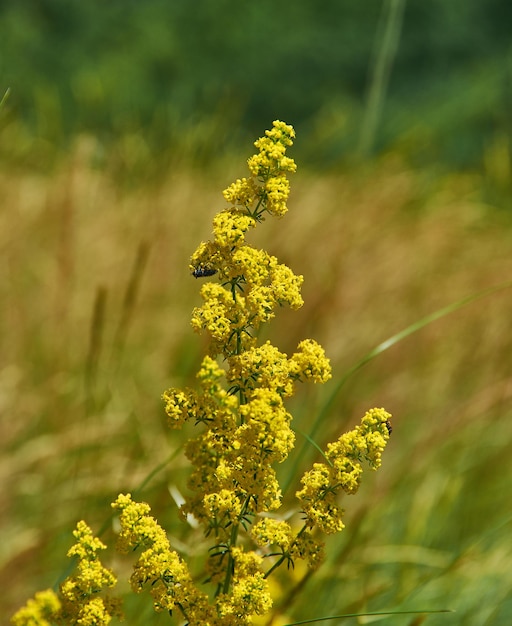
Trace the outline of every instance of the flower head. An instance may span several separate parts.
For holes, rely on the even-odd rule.
[[[308,527],[317,527],[325,533],[337,532],[345,528],[342,521],[343,511],[337,504],[338,495],[341,490],[348,494],[353,494],[358,490],[363,470],[362,459],[366,460],[372,469],[377,469],[381,462],[381,454],[390,436],[387,424],[391,415],[381,408],[369,410],[361,420],[361,425],[342,435],[336,442],[329,444],[325,453],[327,463],[315,463],[312,469],[305,473],[301,481],[303,488],[295,493],[301,504]]]
[[[61,584],[60,591],[62,598],[61,619],[68,623],[76,619],[76,623],[85,626],[97,626],[109,623],[113,616],[120,616],[120,606],[119,601],[108,596],[104,598],[99,595],[104,588],[111,588],[115,586],[117,580],[111,570],[104,568],[99,559],[98,552],[107,548],[98,538],[94,537],[92,531],[85,522],[81,520],[73,533],[78,542],[68,550],[68,557],[78,557],[77,573],[69,577]]]
[[[246,553],[241,547],[235,547],[230,550],[234,567],[234,572],[231,593],[227,594],[221,594],[216,601],[218,613],[223,620],[237,618],[234,622],[229,621],[225,622],[240,625],[252,623],[251,615],[262,615],[268,612],[272,605],[268,582],[260,568],[263,558],[252,551]]]
[[[56,593],[52,590],[48,590],[37,592],[34,597],[28,600],[25,606],[19,609],[11,618],[11,624],[14,626],[50,626],[54,623],[60,612],[62,605]]]
[[[51,590],[40,592],[12,617],[11,622],[15,626],[49,626],[54,623],[65,624],[76,624],[80,626],[107,626],[114,616],[121,618],[120,601],[102,593],[105,588],[112,588],[117,581],[113,573],[102,565],[97,553],[107,547],[97,538],[93,536],[92,531],[84,521],[80,521],[73,533],[77,541],[68,552],[68,556],[77,558],[77,572],[66,579],[61,583],[59,596]]]
[[[133,592],[139,593],[148,588],[153,599],[155,610],[173,610],[177,608],[186,613],[189,617],[196,616],[198,621],[190,623],[208,623],[208,618],[211,614],[207,596],[196,587],[186,565],[177,552],[172,549],[165,533],[153,517],[149,515],[150,507],[145,503],[138,503],[133,501],[130,494],[120,494],[111,507],[120,511],[121,532],[118,541],[118,549],[123,553],[139,547],[143,549],[134,568],[131,578]]]
[[[207,284],[202,291],[204,305],[193,312],[192,327],[199,332],[207,332],[211,339],[211,354],[240,352],[248,343],[261,324],[274,316],[273,309],[278,305],[287,304],[295,309],[302,305],[300,291],[303,277],[294,275],[292,271],[262,250],[255,249],[245,243],[246,233],[263,219],[264,213],[281,216],[287,211],[286,201],[289,195],[289,184],[287,174],[296,170],[295,163],[285,155],[287,148],[293,144],[294,128],[276,120],[267,135],[254,143],[260,152],[249,160],[250,178],[239,179],[224,191],[224,198],[234,206],[218,213],[213,220],[213,241],[202,242],[192,256],[190,267],[200,275],[206,275],[204,267],[215,271],[219,279],[225,286]]]

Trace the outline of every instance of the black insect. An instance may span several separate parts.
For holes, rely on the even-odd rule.
[[[214,275],[217,271],[216,269],[209,268],[202,266],[198,266],[200,267],[195,268],[192,274],[195,278],[199,278],[206,277]]]
[[[389,419],[387,419],[385,423],[386,426],[388,431],[389,435],[391,435],[393,429],[391,423]]]

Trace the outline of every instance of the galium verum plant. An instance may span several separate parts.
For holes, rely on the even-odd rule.
[[[202,592],[190,593],[188,580],[177,586],[188,588],[177,603],[175,579],[167,586],[158,601],[164,608],[179,608],[190,623],[251,624],[251,615],[268,613],[272,605],[267,578],[279,565],[303,559],[314,569],[322,561],[322,544],[315,531],[330,533],[342,530],[342,512],[337,503],[338,492],[354,493],[358,489],[364,457],[374,469],[380,465],[381,454],[389,436],[389,414],[382,409],[373,409],[365,415],[360,426],[328,446],[324,463],[317,463],[301,479],[302,488],[296,494],[303,515],[300,528],[269,514],[281,508],[282,496],[274,466],[287,458],[295,438],[283,399],[292,395],[297,381],[327,382],[332,373],[323,349],[310,338],[299,343],[296,352],[289,357],[269,342],[259,345],[257,339],[260,326],[274,317],[277,306],[288,305],[295,310],[303,304],[300,289],[303,279],[271,255],[246,243],[246,234],[268,215],[282,217],[286,212],[290,187],[287,175],[297,170],[294,161],[285,154],[293,142],[294,128],[278,121],[254,144],[259,152],[248,160],[250,177],[237,180],[223,192],[230,206],[216,215],[213,221],[213,240],[201,243],[190,261],[195,277],[216,277],[201,287],[203,305],[192,312],[192,327],[209,338],[209,348],[197,375],[201,391],[170,389],[163,395],[171,428],[180,428],[188,419],[203,427],[199,435],[186,445],[186,454],[194,468],[189,483],[191,494],[182,508],[183,515],[193,514],[213,541],[207,564],[210,581],[216,586],[211,606]]]
[[[327,446],[323,459],[303,475],[296,497],[301,514],[287,521],[278,513],[283,503],[274,465],[285,461],[294,444],[295,437],[284,401],[293,394],[297,382],[325,383],[331,376],[331,367],[322,347],[311,338],[300,342],[295,353],[289,357],[269,342],[258,343],[259,327],[273,318],[277,307],[287,305],[296,310],[303,304],[300,291],[303,279],[275,257],[246,243],[246,234],[269,216],[285,216],[290,188],[287,175],[297,170],[294,161],[285,154],[293,142],[294,129],[279,120],[254,144],[259,152],[247,160],[251,176],[237,180],[223,192],[230,206],[216,215],[213,221],[213,240],[201,243],[190,259],[193,276],[206,280],[201,288],[202,306],[193,309],[192,328],[208,337],[208,353],[203,359],[197,375],[199,389],[168,389],[163,395],[170,428],[177,429],[190,420],[199,428],[199,435],[187,442],[185,452],[193,468],[189,481],[190,493],[180,510],[184,518],[192,514],[212,542],[205,564],[209,592],[197,583],[183,558],[172,548],[165,533],[152,516],[148,504],[134,502],[130,495],[120,495],[112,505],[120,514],[121,530],[117,548],[124,552],[142,548],[130,580],[134,592],[149,590],[155,609],[178,613],[189,625],[251,625],[253,616],[267,614],[272,606],[268,577],[281,565],[293,566],[298,559],[304,560],[309,568],[316,569],[323,560],[322,533],[341,532],[343,511],[338,502],[340,493],[355,494],[360,483],[363,459],[375,470],[381,463],[381,454],[390,436],[390,415],[383,409],[370,409],[357,427]]]

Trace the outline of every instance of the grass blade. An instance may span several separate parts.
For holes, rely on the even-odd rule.
[[[437,610],[423,610],[401,611],[376,612],[356,613],[337,615],[318,618],[299,621],[287,624],[285,626],[298,626],[306,624],[312,624],[324,621],[328,621],[336,619],[378,616],[403,615],[416,615],[420,614],[423,615],[443,613],[451,613],[455,611],[451,609],[439,609]]]

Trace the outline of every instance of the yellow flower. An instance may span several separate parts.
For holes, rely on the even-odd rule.
[[[271,256],[263,250],[258,250],[250,246],[243,246],[232,252],[232,276],[243,276],[246,289],[251,289],[254,287],[268,284],[270,277],[270,273],[277,263],[277,259]]]
[[[231,249],[235,246],[239,246],[243,244],[246,232],[255,225],[255,220],[241,211],[230,210],[226,210],[217,214],[213,221],[213,230],[215,237],[215,242],[219,247]]]
[[[48,590],[37,592],[33,599],[29,599],[24,607],[20,608],[11,618],[11,623],[14,626],[52,626],[61,609],[61,603],[58,597],[52,590]]]
[[[244,442],[245,450],[253,458],[257,459],[259,464],[284,461],[293,446],[295,437],[290,427],[291,415],[285,410],[282,399],[278,393],[269,388],[262,388],[253,390],[249,401],[240,407],[240,414],[243,423],[234,435],[240,441]]]
[[[328,445],[326,453],[327,458],[339,472],[346,472],[347,460],[359,462],[363,457],[369,464],[372,469],[377,469],[381,464],[381,456],[390,436],[387,424],[392,416],[383,409],[374,408],[367,412],[361,421],[361,425],[343,435],[335,442]],[[355,492],[350,488],[342,481],[343,488],[349,493]]]
[[[185,453],[195,468],[189,480],[189,488],[197,495],[184,506],[184,513],[193,513],[199,520],[208,521],[220,532],[219,524],[226,528],[233,520],[221,503],[230,501],[240,517],[245,513],[275,509],[280,505],[281,492],[271,464],[285,459],[293,445],[294,435],[289,426],[291,417],[286,411],[278,394],[269,390],[260,389],[255,391],[248,402],[238,408],[243,423],[237,427],[233,421],[233,413],[218,412],[213,419],[214,424],[204,433],[187,444]],[[241,505],[247,501],[246,508]]]
[[[109,624],[113,616],[121,617],[120,602],[115,599],[98,595],[107,587],[113,587],[116,583],[116,579],[112,572],[103,567],[96,552],[105,548],[104,544],[95,536],[85,522],[80,520],[74,533],[77,542],[68,552],[68,557],[76,557],[78,560],[76,573],[64,580],[60,587],[60,597],[51,590],[36,593],[34,599],[32,599],[11,618],[11,623],[15,626],[50,626],[55,623],[64,624],[76,624],[82,626],[101,626]]]
[[[98,626],[110,623],[112,616],[120,616],[120,606],[118,601],[108,597],[103,598],[98,595],[103,589],[115,586],[117,580],[113,573],[102,565],[97,555],[98,551],[107,548],[98,538],[94,537],[92,531],[84,521],[80,521],[73,533],[78,542],[68,551],[68,557],[78,557],[77,573],[65,580],[61,585],[62,604],[60,619],[67,623],[71,622],[85,626]]]
[[[317,463],[303,476],[301,489],[297,494],[304,517],[304,526],[295,534],[288,523],[260,516],[281,507],[282,495],[274,465],[285,461],[294,445],[295,437],[283,399],[293,395],[296,382],[324,383],[331,378],[331,365],[322,347],[312,339],[302,340],[290,358],[268,341],[260,346],[257,338],[261,325],[271,320],[280,306],[302,307],[301,287],[304,279],[264,250],[253,247],[246,241],[249,232],[269,215],[281,217],[286,213],[290,189],[288,174],[297,170],[294,161],[285,154],[295,138],[293,128],[278,120],[255,144],[258,152],[248,160],[250,177],[238,179],[222,192],[230,207],[219,212],[213,220],[213,240],[200,243],[189,264],[195,277],[208,279],[201,288],[202,306],[193,309],[192,328],[208,336],[208,355],[204,358],[197,376],[201,392],[169,390],[163,394],[171,426],[178,427],[191,417],[203,430],[185,445],[185,453],[193,468],[188,484],[190,493],[181,509],[182,516],[193,515],[215,541],[206,566],[210,582],[217,585],[213,614],[207,613],[203,600],[197,602],[198,610],[177,600],[176,580],[183,591],[192,585],[187,573],[178,573],[182,565],[165,545],[158,552],[146,543],[145,562],[139,560],[139,587],[151,580],[158,607],[179,607],[188,623],[233,626],[251,623],[251,615],[260,615],[270,610],[271,602],[266,576],[285,561],[291,567],[296,559],[304,559],[310,568],[317,569],[323,558],[323,544],[312,537],[315,530],[331,533],[343,530],[343,511],[337,504],[339,492],[354,493],[358,488],[362,470],[361,459],[366,458],[372,467],[377,467],[388,435],[386,413],[372,410],[363,418],[361,426],[329,445],[325,454],[326,463]],[[263,574],[263,556],[240,547],[237,539],[244,531],[272,562]]]
[[[92,531],[84,521],[79,521],[77,527],[73,534],[78,541],[76,544],[69,549],[67,556],[72,557],[76,556],[80,559],[88,559],[92,560],[96,558],[96,552],[99,550],[106,549],[106,547],[98,538],[94,537]]]
[[[271,276],[274,298],[279,305],[288,305],[293,309],[297,309],[303,306],[303,300],[301,296],[300,289],[303,282],[303,276],[294,274],[291,269],[286,266],[281,264],[276,266]]]
[[[293,370],[296,377],[302,380],[310,380],[314,382],[325,383],[331,378],[331,372],[330,361],[325,355],[324,349],[316,342],[310,339],[307,339],[299,343],[297,352],[293,354],[291,358]]]
[[[271,178],[265,183],[265,190],[267,202],[267,208],[268,212],[279,217],[281,217],[288,211],[286,203],[290,192],[290,184],[287,178],[283,175],[279,175]]]
[[[222,192],[227,202],[250,209],[257,198],[258,194],[258,188],[253,178],[242,178],[231,184],[227,189]]]
[[[132,501],[130,494],[125,495],[121,494],[111,506],[120,511],[121,532],[118,541],[119,549],[124,552],[140,546],[145,548],[135,565],[131,578],[132,589],[138,593],[148,588],[154,601],[154,606],[156,611],[180,609],[185,615],[201,615],[200,619],[205,619],[210,610],[207,595],[197,589],[185,563],[177,553],[171,548],[165,532],[149,514],[150,509],[147,504]]]
[[[229,368],[228,375],[228,382],[236,388],[243,389],[248,397],[253,389],[258,388],[275,391],[282,396],[290,396],[293,392],[293,380],[290,374],[290,365],[286,355],[281,352],[268,341],[261,346],[251,348],[240,354],[232,356],[228,360]]]
[[[201,242],[191,258],[189,267],[192,272],[198,268],[204,268],[215,269],[217,270],[225,265],[224,255],[225,251],[218,247],[216,243],[212,241]]]
[[[303,487],[295,494],[300,502],[308,528],[317,527],[325,533],[340,532],[344,526],[342,521],[343,511],[336,502],[340,490],[353,495],[358,489],[363,470],[361,462],[365,458],[374,470],[381,464],[381,454],[389,438],[387,423],[391,416],[383,409],[370,409],[361,420],[361,425],[341,436],[336,442],[329,444],[325,453],[328,464],[315,463],[310,471],[306,472],[301,481]]]
[[[290,556],[292,559],[299,558],[304,559],[311,570],[316,570],[321,565],[325,558],[324,543],[313,538],[310,530],[306,529],[297,536],[290,550]]]
[[[251,157],[248,161],[249,168],[253,176],[257,177],[264,180],[284,172],[296,172],[296,166],[293,160],[285,156],[286,149],[293,144],[293,139],[295,135],[293,128],[279,121],[274,121],[272,130],[267,130],[264,137],[257,140],[254,145],[259,150],[258,154]]]
[[[311,570],[318,568],[324,557],[324,544],[313,535],[319,531],[332,534],[344,528],[338,500],[340,493],[354,494],[360,485],[363,459],[376,469],[392,429],[385,409],[368,410],[360,425],[326,447],[324,463],[317,463],[302,477],[301,488],[296,494],[302,510],[303,524],[298,532],[287,522],[266,515],[282,506],[282,494],[274,465],[285,462],[295,443],[291,416],[283,401],[294,394],[296,382],[324,383],[331,378],[330,362],[321,346],[312,339],[304,339],[290,358],[268,341],[260,345],[258,338],[261,325],[271,320],[279,306],[302,307],[302,278],[272,255],[247,243],[247,234],[268,216],[282,217],[286,212],[290,189],[288,174],[296,171],[296,164],[286,153],[296,135],[292,127],[278,120],[254,145],[259,152],[248,159],[250,177],[238,179],[222,193],[231,206],[219,212],[213,220],[213,239],[200,243],[189,262],[193,278],[204,280],[201,289],[202,305],[193,310],[191,322],[194,331],[207,335],[208,349],[197,374],[198,390],[171,388],[162,393],[169,425],[173,430],[193,421],[199,433],[185,444],[185,454],[192,467],[188,483],[189,492],[179,512],[183,518],[192,515],[212,541],[203,570],[215,588],[209,595],[198,586],[200,578],[171,545],[166,533],[153,516],[147,503],[133,501],[130,494],[120,494],[111,506],[119,513],[118,551],[125,554],[138,551],[130,578],[134,593],[149,592],[155,610],[181,613],[177,618],[191,626],[244,626],[273,608],[268,578],[283,563],[292,568],[296,559],[303,559]],[[121,614],[118,601],[104,593],[117,583],[114,574],[103,566],[97,554],[106,547],[82,520],[74,532],[76,543],[67,554],[77,559],[77,571],[60,585],[60,597],[49,590],[38,594],[12,617],[13,626],[51,626],[55,624],[102,626]]]
[[[101,598],[93,598],[84,605],[76,622],[77,626],[98,626],[101,624],[109,624],[111,620],[111,616],[107,607]]]
[[[284,552],[288,551],[293,541],[293,534],[290,525],[285,521],[265,517],[261,519],[255,524],[251,530],[251,536],[257,545],[263,547],[269,545],[277,545]]]
[[[181,428],[185,421],[196,418],[198,413],[197,398],[195,392],[191,390],[181,390],[170,388],[161,396],[165,402],[165,411],[168,417],[168,424],[170,428],[175,429]]]
[[[235,617],[239,620],[235,624],[251,624],[250,615],[262,615],[268,612],[272,605],[272,600],[270,595],[268,583],[263,573],[259,568],[263,559],[254,552],[245,552],[241,547],[235,547],[230,550],[234,565],[233,586],[230,594],[221,594],[216,601],[218,613],[221,618]]]
[[[312,528],[316,526],[323,532],[328,534],[341,531],[344,526],[341,520],[344,511],[336,505],[336,498],[338,490],[335,479],[330,467],[321,463],[315,463],[312,469],[306,473],[302,480],[303,489],[295,493],[300,502],[308,527]]]
[[[226,525],[236,522],[242,511],[242,502],[231,489],[221,489],[220,491],[208,494],[204,496],[204,508],[208,516],[215,521],[215,525]]]

